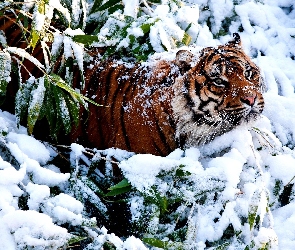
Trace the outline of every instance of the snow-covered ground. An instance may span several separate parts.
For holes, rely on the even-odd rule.
[[[157,24],[151,34],[155,48],[162,52],[163,47],[157,45],[162,41],[167,49],[173,47],[162,33],[172,21],[177,22],[193,21],[195,25],[190,35],[194,38],[196,46],[212,46],[227,42],[231,37],[230,33],[239,32],[246,52],[261,69],[265,80],[265,109],[261,118],[251,127],[240,127],[215,139],[212,143],[199,148],[191,148],[184,151],[177,149],[165,158],[151,155],[134,155],[123,151],[112,149],[104,151],[103,155],[110,159],[114,156],[120,162],[119,167],[133,188],[137,192],[129,201],[133,222],[140,222],[145,215],[144,197],[151,195],[151,190],[155,190],[163,197],[181,197],[182,203],[174,213],[179,216],[186,210],[188,229],[185,243],[181,246],[187,249],[205,249],[205,242],[215,242],[222,238],[226,229],[231,225],[235,232],[227,246],[231,249],[270,249],[295,250],[295,199],[293,186],[295,173],[295,73],[295,0],[227,1],[191,0],[187,2],[199,4],[200,15],[191,16],[191,8],[185,8],[173,16],[167,12],[167,6],[162,6],[153,13],[160,16],[162,21]],[[124,240],[111,233],[103,225],[95,229],[95,218],[87,218],[83,205],[69,186],[79,186],[81,181],[78,176],[83,168],[80,159],[87,163],[83,146],[75,144],[71,145],[70,161],[73,169],[72,173],[61,173],[58,167],[49,162],[58,154],[49,144],[42,143],[27,135],[25,127],[17,127],[15,116],[6,112],[0,112],[0,147],[2,151],[0,159],[0,249],[58,249],[74,236],[63,226],[82,227],[93,240],[85,249],[98,249],[104,242],[109,241],[119,249],[147,249],[142,241],[132,236]],[[163,231],[163,224],[159,220],[160,214],[155,210],[147,229],[150,235],[156,234],[165,241],[165,233],[173,229],[172,224]],[[213,38],[206,21],[210,18],[214,34],[219,31],[225,17],[229,17],[229,32],[218,40]],[[186,175],[185,182],[178,186],[162,176],[176,176]],[[288,186],[292,188],[286,204],[282,203],[280,196]],[[126,5],[125,12],[131,15],[135,15],[127,0],[123,1]],[[84,188],[82,194],[88,197],[92,197],[93,190]],[[101,212],[107,209],[98,198],[97,203]],[[200,193],[206,196],[201,203]],[[57,186],[59,190],[58,195],[54,191]],[[165,35],[169,34],[174,31],[169,29]],[[154,207],[150,206],[149,216]],[[134,5],[139,1],[129,1]]]

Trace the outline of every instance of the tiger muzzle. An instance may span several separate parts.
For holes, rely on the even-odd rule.
[[[252,107],[255,103],[256,98],[257,96],[257,94],[250,94],[252,95],[248,95],[241,97],[241,101],[246,104]]]

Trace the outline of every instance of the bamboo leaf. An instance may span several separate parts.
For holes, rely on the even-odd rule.
[[[167,241],[163,241],[158,239],[152,238],[143,238],[143,242],[144,242],[154,247],[162,248],[163,249],[167,247],[168,246],[168,242]]]
[[[40,40],[40,36],[38,31],[33,28],[32,28],[30,40],[30,46],[34,49],[39,41]]]
[[[53,74],[50,75],[50,76],[57,86],[63,89],[69,93],[70,93],[72,97],[77,99],[79,102],[81,104],[85,106],[83,100],[85,100],[90,103],[99,107],[101,107],[104,105],[100,105],[88,98],[77,92],[63,81],[61,77],[57,75]]]
[[[7,43],[6,37],[4,31],[2,30],[0,30],[0,43],[2,46],[2,47],[6,48],[8,46]],[[3,53],[2,51],[1,53]]]
[[[90,179],[86,177],[83,177],[83,175],[80,179],[83,183],[95,193],[101,196],[104,195],[104,192]]]
[[[56,105],[59,118],[61,121],[65,130],[66,134],[68,134],[71,130],[71,120],[69,110],[66,104],[66,103],[63,92],[62,92],[63,90],[55,86],[52,86],[53,91]]]
[[[71,119],[77,127],[79,123],[79,114],[80,108],[79,110],[80,105],[79,105],[78,101],[77,101],[69,96],[70,95],[64,95],[65,100],[70,113]]]
[[[258,206],[252,206],[251,205],[250,210],[248,214],[248,221],[250,226],[250,230],[252,230],[255,222],[256,216],[257,214]]]
[[[11,66],[11,58],[9,53],[5,52],[0,52],[0,95],[1,97],[5,97],[6,95],[6,91],[7,85],[10,80]]]
[[[68,241],[68,245],[70,246],[86,239],[88,239],[86,238],[88,237],[80,236],[71,235],[71,237]]]
[[[125,186],[127,187],[119,188],[112,190],[106,194],[104,195],[107,196],[114,196],[126,193],[132,190],[130,189],[133,187],[129,186]]]
[[[43,102],[46,89],[45,90],[44,83],[44,77],[38,79],[38,87],[34,90],[31,93],[31,98],[30,103],[28,109],[28,117],[27,121],[28,133],[31,134],[32,134],[34,127],[36,122],[39,117],[39,115]]]
[[[147,33],[150,32],[150,27],[155,23],[145,23],[140,26],[140,27],[145,35]]]
[[[61,129],[62,125],[60,119],[59,120],[59,115],[55,101],[55,97],[54,94],[53,89],[55,86],[51,84],[49,76],[45,76],[44,79],[44,85],[46,89],[46,91],[43,104],[40,112],[39,119],[41,119],[45,116],[47,120],[49,125],[50,131],[51,136],[53,136],[56,140],[57,138],[57,132]]]
[[[107,189],[109,190],[113,190],[120,189],[126,187],[131,186],[131,185],[126,178],[124,179],[117,184]]]
[[[41,69],[45,68],[44,67],[39,61],[39,60],[32,56],[27,52],[24,49],[15,47],[8,47],[5,49],[4,50],[10,53],[16,54],[17,55],[30,61],[34,64]]]
[[[54,66],[56,64],[56,60],[58,59],[62,49],[63,41],[64,36],[61,34],[55,34],[54,37],[53,43],[51,47],[51,62]]]
[[[52,74],[49,76],[54,85],[58,86],[59,88],[63,89],[69,93],[72,97],[77,99],[81,105],[82,103],[83,105],[83,99],[82,95],[77,92],[67,84],[66,83],[60,76],[55,74]]]
[[[48,4],[49,1],[47,0],[42,0],[38,2],[38,12],[42,14],[45,14],[45,5]]]
[[[31,77],[33,78],[29,78],[18,90],[16,95],[15,104],[15,112],[17,120],[17,125],[19,126],[20,123],[24,118],[28,111],[31,96],[31,92],[33,88],[33,85],[35,85],[35,78]]]
[[[144,238],[141,240],[145,243],[150,245],[154,247],[165,249],[169,249],[180,250],[187,249],[183,243],[182,242],[164,241],[159,239],[153,238]]]
[[[111,14],[118,10],[124,10],[124,5],[120,4],[116,4],[118,5],[115,5],[111,7],[108,8],[108,13]]]
[[[75,35],[77,36],[73,36],[72,40],[78,43],[81,43],[88,46],[92,44],[94,42],[98,42],[98,37],[94,35]]]
[[[259,204],[261,201],[261,190],[256,190],[253,195],[250,202],[248,212],[248,221],[250,226],[250,230],[252,230],[255,224],[256,220],[256,218],[260,215],[257,215],[258,208]]]
[[[90,11],[90,13],[93,13],[97,11],[101,5],[103,1],[104,0],[95,0],[92,7]]]
[[[182,43],[186,45],[189,45],[192,39],[192,37],[186,33],[185,32],[182,40]]]
[[[96,10],[101,11],[102,11],[107,9],[115,5],[116,4],[117,4],[121,1],[119,0],[110,0],[108,1],[102,5]]]
[[[180,165],[179,168],[176,169],[176,173],[174,174],[178,177],[182,177],[189,176],[192,174],[188,171],[183,170],[184,166],[185,165]]]
[[[157,200],[157,204],[160,208],[160,212],[162,215],[166,212],[168,211],[168,199],[164,196],[162,196],[158,193],[160,192],[155,191],[155,195]]]

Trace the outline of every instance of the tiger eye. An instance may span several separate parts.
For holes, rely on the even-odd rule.
[[[218,78],[216,79],[215,79],[213,83],[214,83],[215,86],[220,87],[225,87],[225,84],[224,84],[222,79]]]

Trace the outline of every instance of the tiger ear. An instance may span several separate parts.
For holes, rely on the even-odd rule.
[[[194,56],[190,51],[184,50],[179,50],[176,54],[175,64],[178,66],[181,73],[182,74],[183,74],[191,68],[191,63]]]
[[[233,40],[229,41],[227,44],[228,46],[237,47],[242,47],[242,44],[240,36],[238,33],[233,33]]]

